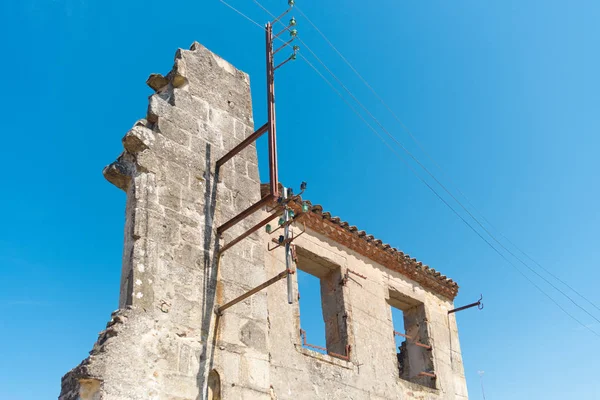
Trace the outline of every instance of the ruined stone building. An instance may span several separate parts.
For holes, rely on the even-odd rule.
[[[289,305],[285,278],[217,315],[215,309],[286,270],[284,253],[272,242],[273,236],[261,228],[219,256],[219,247],[269,215],[270,204],[218,236],[215,228],[262,198],[256,149],[252,144],[217,170],[215,161],[254,131],[249,76],[195,42],[189,50],[177,50],[174,68],[167,76],[153,75],[148,83],[157,92],[150,97],[146,118],[137,121],[123,139],[124,152],[103,171],[107,180],[126,192],[125,233],[119,306],[91,350],[89,357],[63,377],[60,400],[116,400],[135,399],[186,400],[209,399],[468,399],[455,317],[449,313],[459,286],[448,278],[304,199],[291,204],[300,218],[291,228],[300,235],[295,240],[295,267],[317,277],[321,283],[322,310],[326,328],[326,351],[319,351],[301,331],[298,299]],[[396,348],[391,307],[403,310],[406,341]],[[277,218],[270,225],[277,227]]]

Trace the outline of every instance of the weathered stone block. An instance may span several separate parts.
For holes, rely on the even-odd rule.
[[[177,107],[181,109],[186,111],[194,117],[200,122],[207,121],[208,119],[209,106],[207,102],[191,94],[185,90],[174,88],[172,94],[172,104]]]
[[[166,138],[186,148],[190,148],[190,141],[191,131],[187,131],[180,128],[178,123],[171,122],[171,121],[165,118],[159,118],[155,125],[155,129]]]

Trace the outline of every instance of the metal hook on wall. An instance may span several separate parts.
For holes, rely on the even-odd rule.
[[[465,306],[459,307],[448,311],[448,315],[449,314],[460,311],[477,306],[478,309],[481,310],[485,307],[484,306],[482,302],[483,297],[481,293],[480,298],[477,302],[469,304]]]

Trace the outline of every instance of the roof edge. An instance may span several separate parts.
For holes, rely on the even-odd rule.
[[[307,227],[389,269],[398,272],[426,288],[451,300],[457,296],[459,287],[457,283],[434,269],[413,258],[401,251],[362,231],[337,217],[332,217],[330,212],[323,212],[323,207],[319,205],[313,205],[309,200],[303,200],[309,205],[310,211],[303,219]],[[292,207],[298,216],[301,211],[302,199],[293,202]],[[263,197],[268,194],[269,188],[268,184],[261,184],[261,193]]]

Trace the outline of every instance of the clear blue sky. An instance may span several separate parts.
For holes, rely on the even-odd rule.
[[[61,375],[83,360],[117,304],[123,234],[124,194],[104,180],[100,171],[121,152],[121,138],[137,119],[144,117],[150,90],[144,83],[150,72],[168,73],[177,47],[187,48],[195,39],[251,75],[256,125],[265,119],[263,32],[216,1],[6,1],[0,3],[2,49],[1,76],[5,76],[0,104],[2,112],[2,222],[0,232],[0,399],[52,399],[58,395]],[[349,1],[341,2],[297,2],[392,107],[429,152],[492,223],[549,269],[599,304],[600,252],[599,182],[600,78],[600,5],[595,1],[514,0],[494,1]],[[286,185],[309,181],[308,197],[341,217],[445,273],[461,284],[457,305],[473,302],[483,293],[486,307],[482,313],[472,309],[458,314],[461,343],[471,399],[482,399],[477,371],[484,370],[487,400],[600,399],[600,340],[562,313],[480,240],[399,162],[302,60],[281,69],[277,77],[280,177]],[[296,12],[301,36],[401,141],[436,170],[364,86]],[[249,0],[230,1],[262,24],[269,18]],[[598,332],[600,325],[558,296],[563,306]],[[264,4],[275,12],[285,9],[285,1],[265,0]]]

